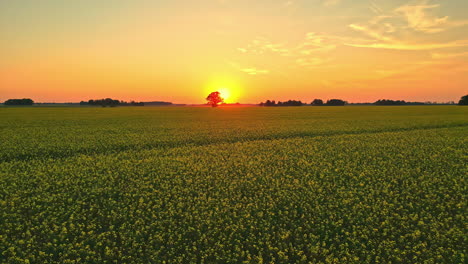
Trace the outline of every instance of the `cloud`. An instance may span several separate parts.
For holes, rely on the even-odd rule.
[[[468,25],[468,20],[453,21],[449,20],[449,16],[438,17],[430,13],[430,11],[440,7],[440,4],[429,4],[429,0],[422,0],[414,3],[401,6],[395,10],[396,13],[403,15],[407,22],[409,28],[414,29],[412,30],[428,33],[436,33],[441,32],[453,27],[457,27],[461,26]]]
[[[384,34],[383,33],[376,30],[373,30],[365,26],[354,24],[350,24],[349,27],[354,30],[362,32],[371,37],[378,40],[385,41],[392,41],[394,40],[390,37],[384,36]]]
[[[296,63],[300,66],[306,67],[317,66],[321,65],[325,62],[324,60],[320,58],[313,57],[311,58],[298,58],[296,61]]]
[[[428,33],[434,33],[438,32],[443,31],[448,22],[448,16],[443,17],[439,18],[425,12],[439,7],[439,5],[428,5],[426,1],[422,1],[415,5],[404,5],[396,9],[395,11],[404,15],[408,23],[408,27],[409,27],[417,31],[420,31]]]
[[[377,15],[372,18],[367,22],[363,23],[353,23],[349,25],[352,30],[363,33],[369,39],[360,40],[351,38],[344,41],[347,46],[382,49],[411,50],[428,50],[468,46],[466,39],[460,39],[443,43],[428,43],[425,41],[419,41],[408,42],[409,34],[414,39],[424,36],[424,34],[440,32],[456,26],[468,25],[468,21],[463,20],[455,21],[450,20],[448,16],[440,17],[432,15],[429,11],[437,8],[441,5],[429,4],[427,0],[419,0],[419,1],[401,6],[388,13],[383,12],[372,0],[370,3],[370,9],[374,11]],[[413,31],[420,32],[417,34]]]
[[[289,61],[288,66],[313,67],[321,65],[330,60],[322,60],[317,56],[333,50],[337,47],[336,40],[329,36],[313,32],[305,33],[303,40],[295,44],[275,43],[263,37],[258,37],[253,40],[245,48],[237,48],[238,51],[244,54],[263,56],[267,55],[272,56],[276,55],[284,58]],[[264,73],[253,68],[238,68],[242,71],[251,74],[255,74]]]
[[[431,50],[447,48],[462,47],[468,47],[468,40],[463,40],[461,41],[457,41],[446,43],[436,43],[414,44],[401,42],[387,43],[372,43],[368,44],[362,43],[345,43],[345,45],[355,47],[370,48],[383,49],[406,50],[418,51],[425,50]]]
[[[295,2],[293,1],[286,1],[286,3],[285,1],[283,5],[286,7],[289,7],[295,4]]]
[[[378,15],[382,14],[383,12],[382,10],[374,1],[370,0],[369,3],[370,3],[369,8],[371,11]]]
[[[342,44],[349,46],[355,47],[372,48],[389,49],[402,50],[430,50],[447,48],[462,47],[468,47],[468,39],[462,40],[458,40],[449,42],[441,43],[411,43],[406,41],[400,40],[394,37],[388,36],[384,34],[393,31],[386,31],[381,28],[378,30],[371,29],[365,26],[354,24],[349,25],[349,27],[356,31],[362,32],[371,38],[367,40],[348,38],[342,40],[346,41]]]
[[[246,73],[250,75],[267,74],[269,73],[269,70],[253,68],[244,68],[246,69],[241,69],[241,71]]]
[[[449,53],[432,53],[431,56],[434,59],[446,59],[453,58],[468,57],[468,50],[467,52]]]
[[[296,51],[297,49],[300,54],[308,55],[314,53],[325,52],[330,51],[336,48],[336,44],[332,43],[329,38],[329,37],[325,35],[317,34],[314,32],[310,32],[308,33],[307,33],[304,41],[296,47]]]
[[[237,50],[243,53],[248,53],[246,52],[257,54],[262,54],[270,52],[271,53],[275,53],[279,54],[283,56],[287,56],[288,55],[290,51],[286,48],[284,44],[280,43],[274,43],[262,37],[258,37],[252,41],[250,41],[252,42],[246,46],[248,47],[241,48],[237,48]]]
[[[330,6],[334,6],[338,5],[341,1],[342,0],[324,0],[323,2],[323,6],[330,7]]]
[[[249,67],[241,66],[240,63],[239,63],[235,61],[231,61],[227,60],[226,63],[232,67],[238,70],[247,74],[252,75],[269,74],[270,72],[270,71],[266,69],[260,69],[256,67]]]

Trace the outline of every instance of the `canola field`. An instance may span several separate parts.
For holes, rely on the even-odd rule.
[[[466,263],[467,247],[468,107],[450,106],[402,106],[396,107],[347,106],[335,107],[260,108],[131,107],[109,108],[79,107],[58,107],[0,108],[0,263]]]

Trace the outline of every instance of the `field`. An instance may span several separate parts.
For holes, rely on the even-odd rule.
[[[466,263],[467,235],[468,107],[450,106],[347,107],[248,108],[130,107],[113,108],[69,107],[0,108],[0,263],[395,263]]]

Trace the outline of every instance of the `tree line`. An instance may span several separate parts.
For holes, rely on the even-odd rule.
[[[27,98],[22,98],[24,99],[9,99],[4,102],[4,105],[33,105],[34,103],[35,102],[31,99]]]
[[[82,101],[81,100],[80,105],[85,105],[98,106],[107,107],[126,106],[144,106],[144,102],[136,102],[134,101],[128,102],[116,100],[110,98],[106,98],[104,99],[100,99],[94,100],[92,99],[87,101]]]
[[[397,100],[381,99],[371,103],[365,103],[365,105],[380,105],[378,106],[384,105],[388,106],[393,105],[425,105],[429,103],[421,102],[407,102],[403,100]],[[284,102],[272,100],[267,100],[258,104],[261,106],[300,106],[307,105],[309,104],[299,101],[291,100]],[[349,103],[345,101],[340,99],[329,99],[326,103],[321,99],[314,99],[309,105],[314,106],[343,106]],[[458,105],[468,105],[468,95],[462,97],[458,103]]]
[[[375,105],[424,105],[427,103],[421,102],[407,102],[403,100],[390,100],[382,99],[372,103]]]
[[[267,100],[264,102],[262,102],[258,105],[263,106],[300,106],[307,105],[307,103],[303,103],[302,101],[293,100],[289,100],[284,102],[279,101],[277,102],[274,100]],[[323,100],[319,99],[314,99],[310,104],[310,105],[315,106],[343,106],[348,103],[347,102],[343,100],[339,99],[331,99],[324,103]]]

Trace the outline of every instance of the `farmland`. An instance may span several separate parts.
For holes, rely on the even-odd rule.
[[[130,107],[113,108],[75,107],[0,108],[0,262],[14,263],[271,263],[465,263],[467,247],[466,209],[468,162],[468,108],[455,106],[347,107],[250,108]]]

